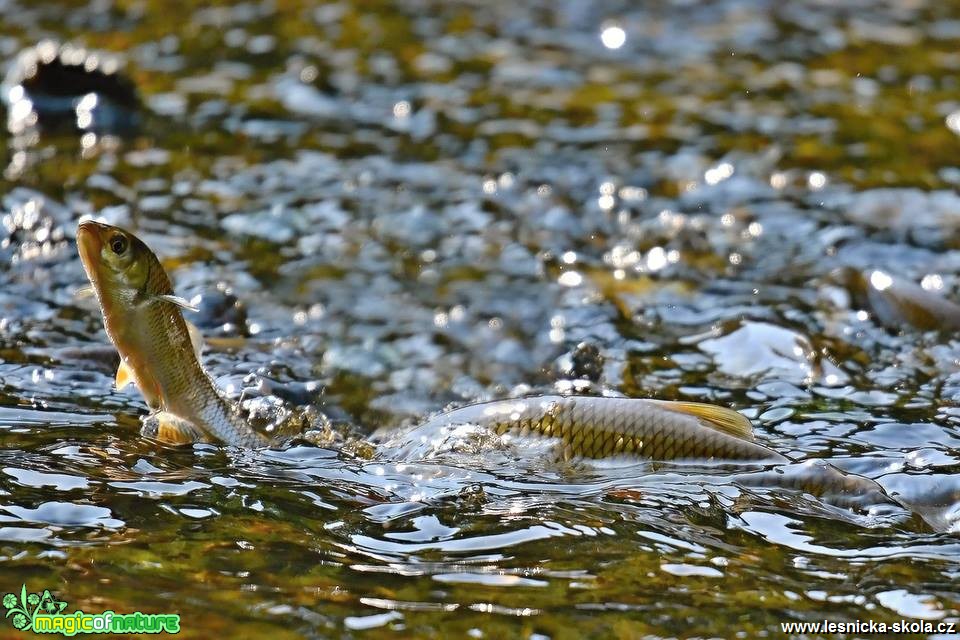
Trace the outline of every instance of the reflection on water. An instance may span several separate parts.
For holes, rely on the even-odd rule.
[[[0,203],[0,569],[3,589],[49,587],[78,610],[180,611],[187,636],[638,637],[760,635],[789,620],[957,620],[958,545],[954,531],[960,515],[957,448],[960,348],[954,338],[960,270],[956,154],[958,17],[943,3],[858,7],[800,3],[433,3],[230,3],[171,12],[165,3],[7,2],[0,31],[7,131]],[[717,402],[751,417],[759,440],[795,460],[826,459],[836,468],[875,480],[900,505],[845,505],[783,486],[800,465],[781,470],[555,463],[548,444],[511,441],[467,429],[419,443],[403,458],[367,441],[377,428],[410,426],[449,405],[557,390]],[[93,215],[135,230],[160,255],[183,297],[200,305],[206,365],[223,389],[281,432],[311,431],[311,444],[264,452],[163,448],[136,436],[142,401],[133,389],[113,390],[116,362],[85,284],[73,242],[77,220]]]

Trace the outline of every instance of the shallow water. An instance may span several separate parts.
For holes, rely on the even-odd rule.
[[[141,93],[135,119],[39,128],[10,116],[0,195],[0,591],[51,589],[73,609],[181,613],[184,637],[621,637],[749,637],[781,634],[780,622],[799,620],[956,621],[960,615],[960,539],[929,527],[930,517],[955,530],[960,519],[960,346],[951,331],[921,331],[861,303],[833,274],[841,266],[892,274],[953,300],[960,298],[960,168],[955,161],[960,119],[960,11],[947,3],[689,2],[531,2],[225,3],[175,14],[162,2],[0,2],[0,55],[12,64],[21,49],[50,37],[114,54]],[[753,418],[758,440],[797,460],[820,459],[874,479],[915,511],[853,512],[796,492],[735,481],[724,471],[639,465],[599,467],[551,464],[543,449],[467,432],[424,448],[422,458],[398,460],[364,442],[378,428],[413,424],[447,405],[557,391],[717,402]],[[312,429],[326,445],[253,453],[212,447],[166,448],[138,437],[139,394],[112,388],[115,361],[93,300],[76,294],[85,282],[72,239],[83,215],[133,228],[163,259],[181,296],[200,301],[206,365],[223,389],[276,429]]]

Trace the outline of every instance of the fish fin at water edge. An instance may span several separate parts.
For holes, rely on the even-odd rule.
[[[144,417],[141,432],[144,436],[150,437],[167,444],[176,445],[191,444],[197,442],[203,442],[208,440],[206,434],[191,422],[166,411],[159,411]]]
[[[750,441],[754,441],[754,437],[751,423],[747,418],[738,412],[727,408],[703,403],[668,401],[653,401],[666,409],[696,417],[706,426],[739,438]]]

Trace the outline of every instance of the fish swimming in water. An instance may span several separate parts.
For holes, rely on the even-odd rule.
[[[251,427],[235,407],[223,397],[198,361],[198,331],[190,329],[180,310],[190,305],[175,295],[170,280],[155,254],[136,236],[117,227],[92,221],[83,221],[77,229],[77,244],[82,263],[100,306],[106,331],[122,358],[117,375],[117,387],[122,388],[131,381],[135,383],[153,412],[144,423],[148,432],[166,442],[181,443],[212,439],[243,447],[258,447],[267,445],[267,440]]]
[[[414,429],[471,424],[496,433],[557,439],[560,457],[601,459],[623,457],[661,461],[717,462],[781,467],[795,471],[764,477],[816,495],[837,496],[848,505],[898,504],[872,479],[843,472],[822,460],[797,473],[795,461],[754,440],[750,420],[732,409],[700,403],[620,398],[572,396],[543,396],[475,404],[437,415]],[[144,421],[144,433],[165,442],[180,443],[215,441],[248,448],[266,447],[270,442],[251,427],[235,405],[222,396],[198,361],[199,334],[183,319],[182,310],[190,304],[175,296],[170,280],[154,253],[133,234],[114,226],[86,220],[79,225],[76,237],[81,260],[98,300],[107,334],[122,357],[117,377],[118,389],[133,380],[153,412]],[[744,484],[751,484],[751,478],[744,475]]]

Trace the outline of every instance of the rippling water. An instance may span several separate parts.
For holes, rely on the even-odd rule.
[[[131,80],[139,100],[114,87],[117,104],[21,94],[4,85],[7,128],[0,199],[0,591],[50,588],[75,609],[181,613],[185,637],[670,637],[780,634],[780,622],[799,620],[956,621],[960,615],[960,459],[960,349],[950,308],[925,324],[883,295],[892,282],[918,283],[931,295],[956,300],[960,291],[960,168],[956,161],[960,116],[960,12],[947,2],[686,2],[447,2],[229,3],[171,11],[167,2],[0,2],[0,55],[14,68],[19,52],[48,38],[73,44],[70,55]],[[716,402],[751,416],[759,440],[797,460],[822,459],[874,479],[911,508],[863,514],[715,469],[551,463],[541,447],[474,432],[456,433],[399,460],[365,440],[376,429],[411,425],[448,405],[556,391]],[[143,402],[134,389],[113,390],[116,363],[93,300],[78,294],[85,281],[72,239],[83,215],[132,228],[161,256],[183,297],[200,302],[206,364],[220,386],[272,429],[312,432],[317,445],[254,453],[212,447],[166,448],[138,437]],[[864,299],[839,272],[864,274],[882,285]],[[64,112],[34,123],[30,106]]]

